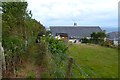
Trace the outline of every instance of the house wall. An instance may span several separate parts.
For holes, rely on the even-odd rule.
[[[54,37],[57,38],[55,39],[66,41],[64,42],[68,42],[69,38],[68,40],[68,37],[60,37],[60,35]]]
[[[69,42],[75,43],[73,42],[78,43],[82,43],[78,40],[80,39],[69,39]]]
[[[75,43],[73,42],[77,39],[69,39],[69,42]]]

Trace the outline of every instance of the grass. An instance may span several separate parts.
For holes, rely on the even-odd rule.
[[[75,63],[79,66],[77,68],[74,64],[73,67],[72,72],[74,76],[71,77],[78,78],[114,78],[118,77],[118,50],[116,49],[104,47],[96,45],[88,44],[73,44],[69,46],[67,54],[68,54],[68,56],[73,58]],[[55,67],[55,66],[52,59],[51,59],[50,55],[46,55],[44,58],[42,65],[38,66],[36,63],[36,57],[39,51],[37,45],[33,45],[35,46],[31,46],[28,50],[28,54],[26,54],[27,58],[26,56],[25,59],[22,65],[24,66],[18,71],[18,77],[33,78],[39,77],[44,78],[55,78],[57,76],[61,78],[61,77],[63,74],[66,75],[66,71],[65,73],[63,68],[63,70],[59,68]],[[64,63],[65,68],[64,66],[65,70],[67,67],[67,61],[65,65]],[[85,73],[82,73],[79,68],[80,67]],[[38,67],[42,68],[40,69],[42,70],[38,70]],[[89,75],[87,76],[85,75],[86,72]],[[58,71],[55,73],[53,72]],[[39,57],[37,60],[39,59],[40,61]],[[53,73],[55,74],[50,74]]]
[[[40,78],[43,76],[41,76],[44,71],[46,71],[47,65],[46,67],[47,63],[47,60],[45,56],[45,58],[41,60],[41,56],[43,55],[40,55],[40,51],[42,51],[38,45],[39,44],[34,44],[29,46],[26,54],[24,55],[22,61],[23,59],[22,65],[21,63],[22,68],[21,66],[20,69],[17,73],[18,77],[31,78]]]
[[[88,44],[89,45],[85,44],[73,44],[69,47],[68,51],[68,55],[74,59],[75,63],[83,69],[89,76],[95,78],[93,77],[102,78],[117,78],[118,76],[118,50],[116,49],[104,47],[96,45]],[[76,70],[74,69],[73,71],[78,78],[81,77],[83,78],[87,76],[82,76],[80,73],[79,75],[80,71],[79,73],[77,68]],[[94,75],[91,74],[94,73]]]

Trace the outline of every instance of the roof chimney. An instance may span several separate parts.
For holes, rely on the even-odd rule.
[[[75,28],[77,25],[77,23],[74,23]]]

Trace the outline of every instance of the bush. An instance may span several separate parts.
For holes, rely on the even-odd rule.
[[[112,47],[113,43],[114,42],[108,41],[104,41],[106,42],[103,42],[100,44],[101,46]]]
[[[65,57],[67,49],[68,48],[64,41],[60,40],[58,40],[52,37],[48,37],[47,40],[48,44],[48,48],[51,53],[52,54],[56,57],[54,58],[59,57],[61,58],[59,59],[66,59],[63,57]]]
[[[53,77],[65,77],[61,74],[65,72],[65,69],[63,68],[66,68],[64,62],[66,61],[67,57],[67,56],[66,52],[68,48],[64,41],[56,39],[53,37],[48,36],[46,39],[46,40],[48,43],[48,51],[49,49],[51,59],[53,63],[52,62],[51,67],[50,71],[51,69],[50,73],[51,71],[50,75],[51,73]]]
[[[90,40],[86,38],[83,38],[82,41],[82,43],[90,43]]]
[[[41,40],[41,43],[36,43],[32,44],[29,46],[27,52],[28,50],[28,54],[26,54],[30,56],[27,56],[30,58],[28,59],[32,59],[30,60],[35,61],[35,65],[42,66],[44,63],[45,65],[44,58],[46,57],[47,47],[45,43]]]

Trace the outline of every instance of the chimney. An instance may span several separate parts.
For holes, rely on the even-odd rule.
[[[74,23],[75,28],[77,25],[77,23]]]

